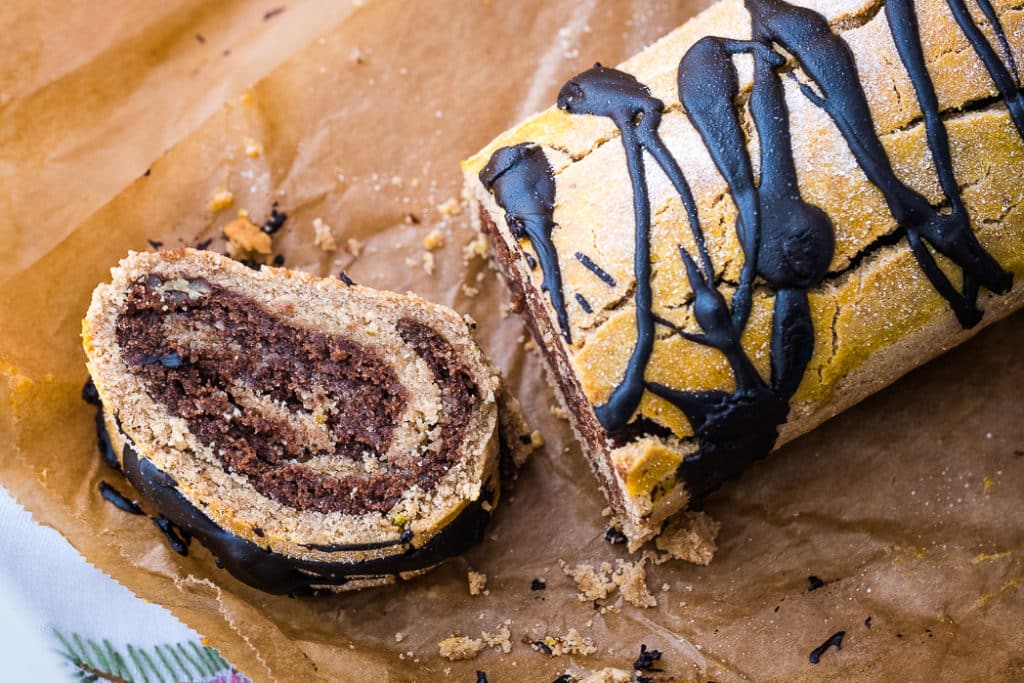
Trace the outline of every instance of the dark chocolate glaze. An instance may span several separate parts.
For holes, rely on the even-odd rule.
[[[819,664],[822,655],[830,648],[834,646],[837,650],[841,650],[843,638],[845,637],[845,631],[839,631],[828,638],[824,643],[812,650],[809,656],[809,662],[812,664]]]
[[[964,0],[946,0],[958,24],[984,65],[997,89],[1005,102],[1011,117],[1019,133],[1024,137],[1024,97],[1018,85],[1018,80],[1001,59],[971,15]],[[991,23],[998,40],[1002,43],[1012,69],[1016,73],[1016,64],[1006,38],[1005,32],[992,6],[986,1],[978,1],[979,6]]]
[[[518,239],[528,238],[538,256],[543,276],[541,288],[548,293],[563,335],[567,342],[571,344],[571,336],[562,288],[561,268],[551,236],[555,226],[553,215],[555,200],[555,186],[553,172],[542,148],[535,144],[526,143],[497,150],[478,176],[487,189],[493,192],[496,202],[505,212],[506,221],[512,234]]]
[[[597,264],[588,256],[580,252],[576,252],[575,257],[580,263],[594,274],[599,279],[610,287],[616,287],[616,282],[614,278]]]
[[[101,481],[98,485],[98,489],[102,497],[107,501],[119,509],[133,515],[145,515],[145,512],[132,500],[126,497],[106,481]]]
[[[776,45],[794,57],[811,83],[799,84],[802,94],[831,117],[869,181],[878,187],[926,276],[967,329],[981,320],[976,300],[981,286],[996,294],[1009,291],[1013,278],[977,241],[955,177],[948,136],[925,63],[913,0],[891,0],[884,6],[894,41],[913,84],[924,118],[929,147],[950,211],[939,210],[898,178],[876,131],[851,50],[819,13],[778,0],[745,0],[752,20],[752,41],[707,37],[695,43],[681,60],[678,73],[679,100],[726,182],[738,211],[736,230],[746,260],[730,301],[719,291],[690,189],[680,168],[657,133],[664,106],[632,75],[597,65],[570,80],[559,93],[558,106],[569,113],[610,117],[620,131],[634,199],[637,340],[622,378],[605,404],[593,406],[597,418],[610,437],[625,433],[646,389],[671,402],[685,413],[701,447],[678,468],[691,496],[698,499],[772,449],[814,350],[814,332],[807,293],[826,278],[836,242],[831,220],[820,208],[804,201],[800,195],[783,84],[779,72],[787,61]],[[680,245],[679,252],[694,294],[693,313],[701,332],[684,330],[652,311],[650,244],[651,210],[643,151],[647,151],[671,180],[685,207],[698,252],[695,257]],[[660,323],[687,339],[719,350],[729,362],[735,382],[734,390],[688,392],[645,381],[644,374],[653,350],[654,328]],[[972,19],[962,0],[947,0],[954,15],[987,69],[1023,136],[1024,101],[1014,79],[1016,68],[1004,32],[988,0],[978,0],[1007,56],[1008,69]],[[750,314],[753,284],[759,278],[775,292],[770,345],[771,377],[763,379],[740,344]],[[760,164],[755,174],[738,110],[739,80],[733,57],[740,53],[753,57],[754,75],[748,106],[759,140]],[[960,291],[940,268],[932,249],[962,269],[963,281]],[[579,261],[608,283],[590,259],[577,253]],[[505,180],[524,171],[505,165]]]
[[[98,392],[91,377],[84,384],[81,394],[83,401],[97,408],[94,419],[98,449],[104,463],[115,470],[120,471],[120,464],[109,440],[109,436],[104,419],[101,403]]]
[[[1006,35],[1005,30],[990,0],[974,0],[988,21],[999,42],[1005,58],[1008,65],[1013,74],[1014,81],[1020,82],[1020,75],[1016,61]]]
[[[746,5],[751,14],[754,37],[763,41],[776,43],[792,54],[818,90],[802,83],[801,89],[805,96],[829,115],[839,129],[865,175],[882,192],[891,213],[906,234],[911,248],[923,271],[935,288],[948,302],[965,329],[974,326],[982,317],[975,303],[978,283],[995,293],[1004,293],[1012,286],[1012,278],[977,241],[965,212],[946,214],[931,206],[927,199],[903,183],[896,175],[876,131],[864,91],[859,79],[853,54],[843,39],[832,32],[825,18],[810,10],[792,6],[780,0],[747,0]],[[913,7],[895,2],[893,8],[886,4],[887,17],[897,20],[891,30],[902,60],[908,69],[925,116],[930,148],[947,196],[956,185],[944,129],[935,102],[933,111],[929,113],[928,96],[934,97],[934,90],[925,70]],[[963,292],[959,292],[937,264],[929,246],[961,268],[965,276]],[[985,40],[983,45],[971,41],[984,60],[983,47],[992,48]],[[960,4],[958,0],[950,0],[951,9]],[[968,14],[967,21],[977,30]],[[1006,72],[996,57],[999,68]]]
[[[152,502],[168,520],[207,547],[225,569],[239,580],[266,592],[276,594],[306,594],[318,587],[341,585],[351,580],[374,578],[427,568],[463,551],[481,540],[490,515],[483,507],[484,502],[493,503],[494,493],[490,488],[485,489],[481,498],[468,506],[458,517],[419,548],[409,548],[397,555],[354,563],[313,561],[290,557],[266,549],[221,528],[183,496],[170,478],[147,459],[141,459],[127,442],[122,454],[125,477],[142,495]]]

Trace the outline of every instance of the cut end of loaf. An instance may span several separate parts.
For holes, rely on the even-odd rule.
[[[167,252],[130,254],[112,273],[112,283],[98,286],[83,326],[83,344],[117,458],[132,483],[168,517],[177,512],[205,544],[235,558],[255,549],[289,560],[306,586],[350,588],[422,570],[478,541],[499,493],[499,459],[505,443],[524,450],[519,434],[502,434],[502,429],[526,429],[514,400],[506,397],[499,377],[475,344],[465,321],[453,311],[418,299],[281,269],[254,270],[210,252],[181,249]],[[233,563],[220,558],[241,579],[256,583],[244,560]]]

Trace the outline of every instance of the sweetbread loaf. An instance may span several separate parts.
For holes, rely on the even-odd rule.
[[[1012,3],[993,0],[803,0],[723,0],[617,68],[597,65],[567,81],[554,107],[507,131],[463,165],[467,189],[476,202],[474,215],[490,239],[495,257],[547,360],[550,375],[633,550],[656,533],[667,516],[698,501],[746,466],[1023,305],[1024,262],[1024,107],[1019,66],[1024,48],[1024,13]]]

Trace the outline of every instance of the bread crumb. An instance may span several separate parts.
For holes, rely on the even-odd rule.
[[[350,255],[357,259],[360,256],[366,243],[355,238],[347,238],[346,243],[346,249]]]
[[[439,213],[449,216],[460,215],[462,212],[462,204],[455,198],[453,197],[448,199],[436,207]]]
[[[312,223],[314,231],[314,244],[323,251],[334,252],[337,248],[337,244],[334,236],[332,227],[324,222],[320,217],[315,217]]]
[[[582,564],[570,567],[564,562],[560,563],[563,573],[574,580],[579,591],[576,598],[582,602],[588,602],[607,598],[617,590],[629,604],[642,608],[653,607],[657,605],[656,599],[649,591],[646,584],[645,558],[636,563],[618,559],[614,567],[608,562],[604,562],[597,566]]]
[[[435,228],[428,233],[423,239],[423,245],[425,249],[432,251],[440,248],[445,245],[445,238],[443,232],[439,229]]]
[[[512,647],[510,626],[512,620],[508,619],[497,627],[493,633],[485,631],[481,633],[481,637],[485,645],[497,649],[506,654],[509,653]]]
[[[674,558],[701,565],[709,565],[717,548],[715,541],[720,528],[720,523],[701,511],[688,511],[674,517],[665,527],[655,542],[657,549],[664,552],[655,557],[655,563],[660,564]]]
[[[555,636],[549,635],[540,640],[531,642],[533,649],[555,656],[574,655],[590,655],[598,650],[591,639],[583,636],[574,628],[569,628],[564,636]]]
[[[538,350],[538,346],[535,340],[531,337],[525,341],[524,346],[524,350],[529,352],[533,352]]]
[[[226,225],[223,230],[225,236],[229,241],[229,249],[234,257],[254,253],[268,256],[272,250],[272,242],[270,236],[249,220],[245,212],[240,211],[237,218]]]
[[[464,262],[468,262],[477,257],[485,257],[487,253],[488,243],[485,236],[481,235],[465,245],[463,249],[463,254]]]
[[[484,592],[486,586],[487,578],[486,574],[470,570],[469,569],[467,578],[468,578],[469,591],[470,595],[476,596]]]
[[[539,430],[534,430],[529,434],[530,442],[530,446],[535,449],[542,447],[545,443],[544,438],[542,434]]]
[[[633,679],[632,672],[616,668],[609,667],[589,673],[587,676],[580,680],[580,683],[630,683]]]
[[[396,642],[401,642],[405,639],[405,634],[401,632],[396,632],[394,637]]]
[[[244,140],[244,149],[247,156],[251,158],[259,158],[263,153],[264,149],[261,143],[258,142],[252,138],[246,137]]]
[[[646,608],[657,606],[657,600],[649,591],[646,584],[645,558],[637,562],[630,562],[619,559],[613,579],[618,587],[624,599],[635,607]]]
[[[215,212],[220,211],[229,207],[233,204],[234,198],[232,193],[225,189],[218,189],[212,193],[209,202],[209,210]]]
[[[579,591],[577,598],[582,602],[586,602],[606,598],[615,590],[616,585],[612,577],[613,569],[611,563],[605,562],[597,567],[584,564],[580,564],[570,568],[564,561],[560,563],[563,573],[574,580]]]
[[[435,261],[433,253],[427,252],[422,255],[422,266],[425,273],[429,275],[433,274],[435,266]]]
[[[461,290],[464,296],[468,298],[475,298],[480,292],[479,288],[474,287],[464,284],[461,286]]]
[[[561,406],[557,405],[552,405],[549,409],[550,414],[559,419],[567,421],[569,420],[569,415]]]
[[[475,658],[485,646],[483,640],[462,636],[454,635],[439,642],[439,652],[441,656],[453,661],[467,660]]]

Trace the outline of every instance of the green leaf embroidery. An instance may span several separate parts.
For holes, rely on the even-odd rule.
[[[74,675],[78,680],[90,683],[105,681],[109,683],[189,683],[208,680],[212,683],[249,683],[247,679],[236,672],[213,648],[191,641],[153,646],[148,649],[127,644],[123,652],[112,645],[109,640],[95,641],[75,633],[67,635],[55,629],[54,635],[60,646],[56,651],[74,668]]]

